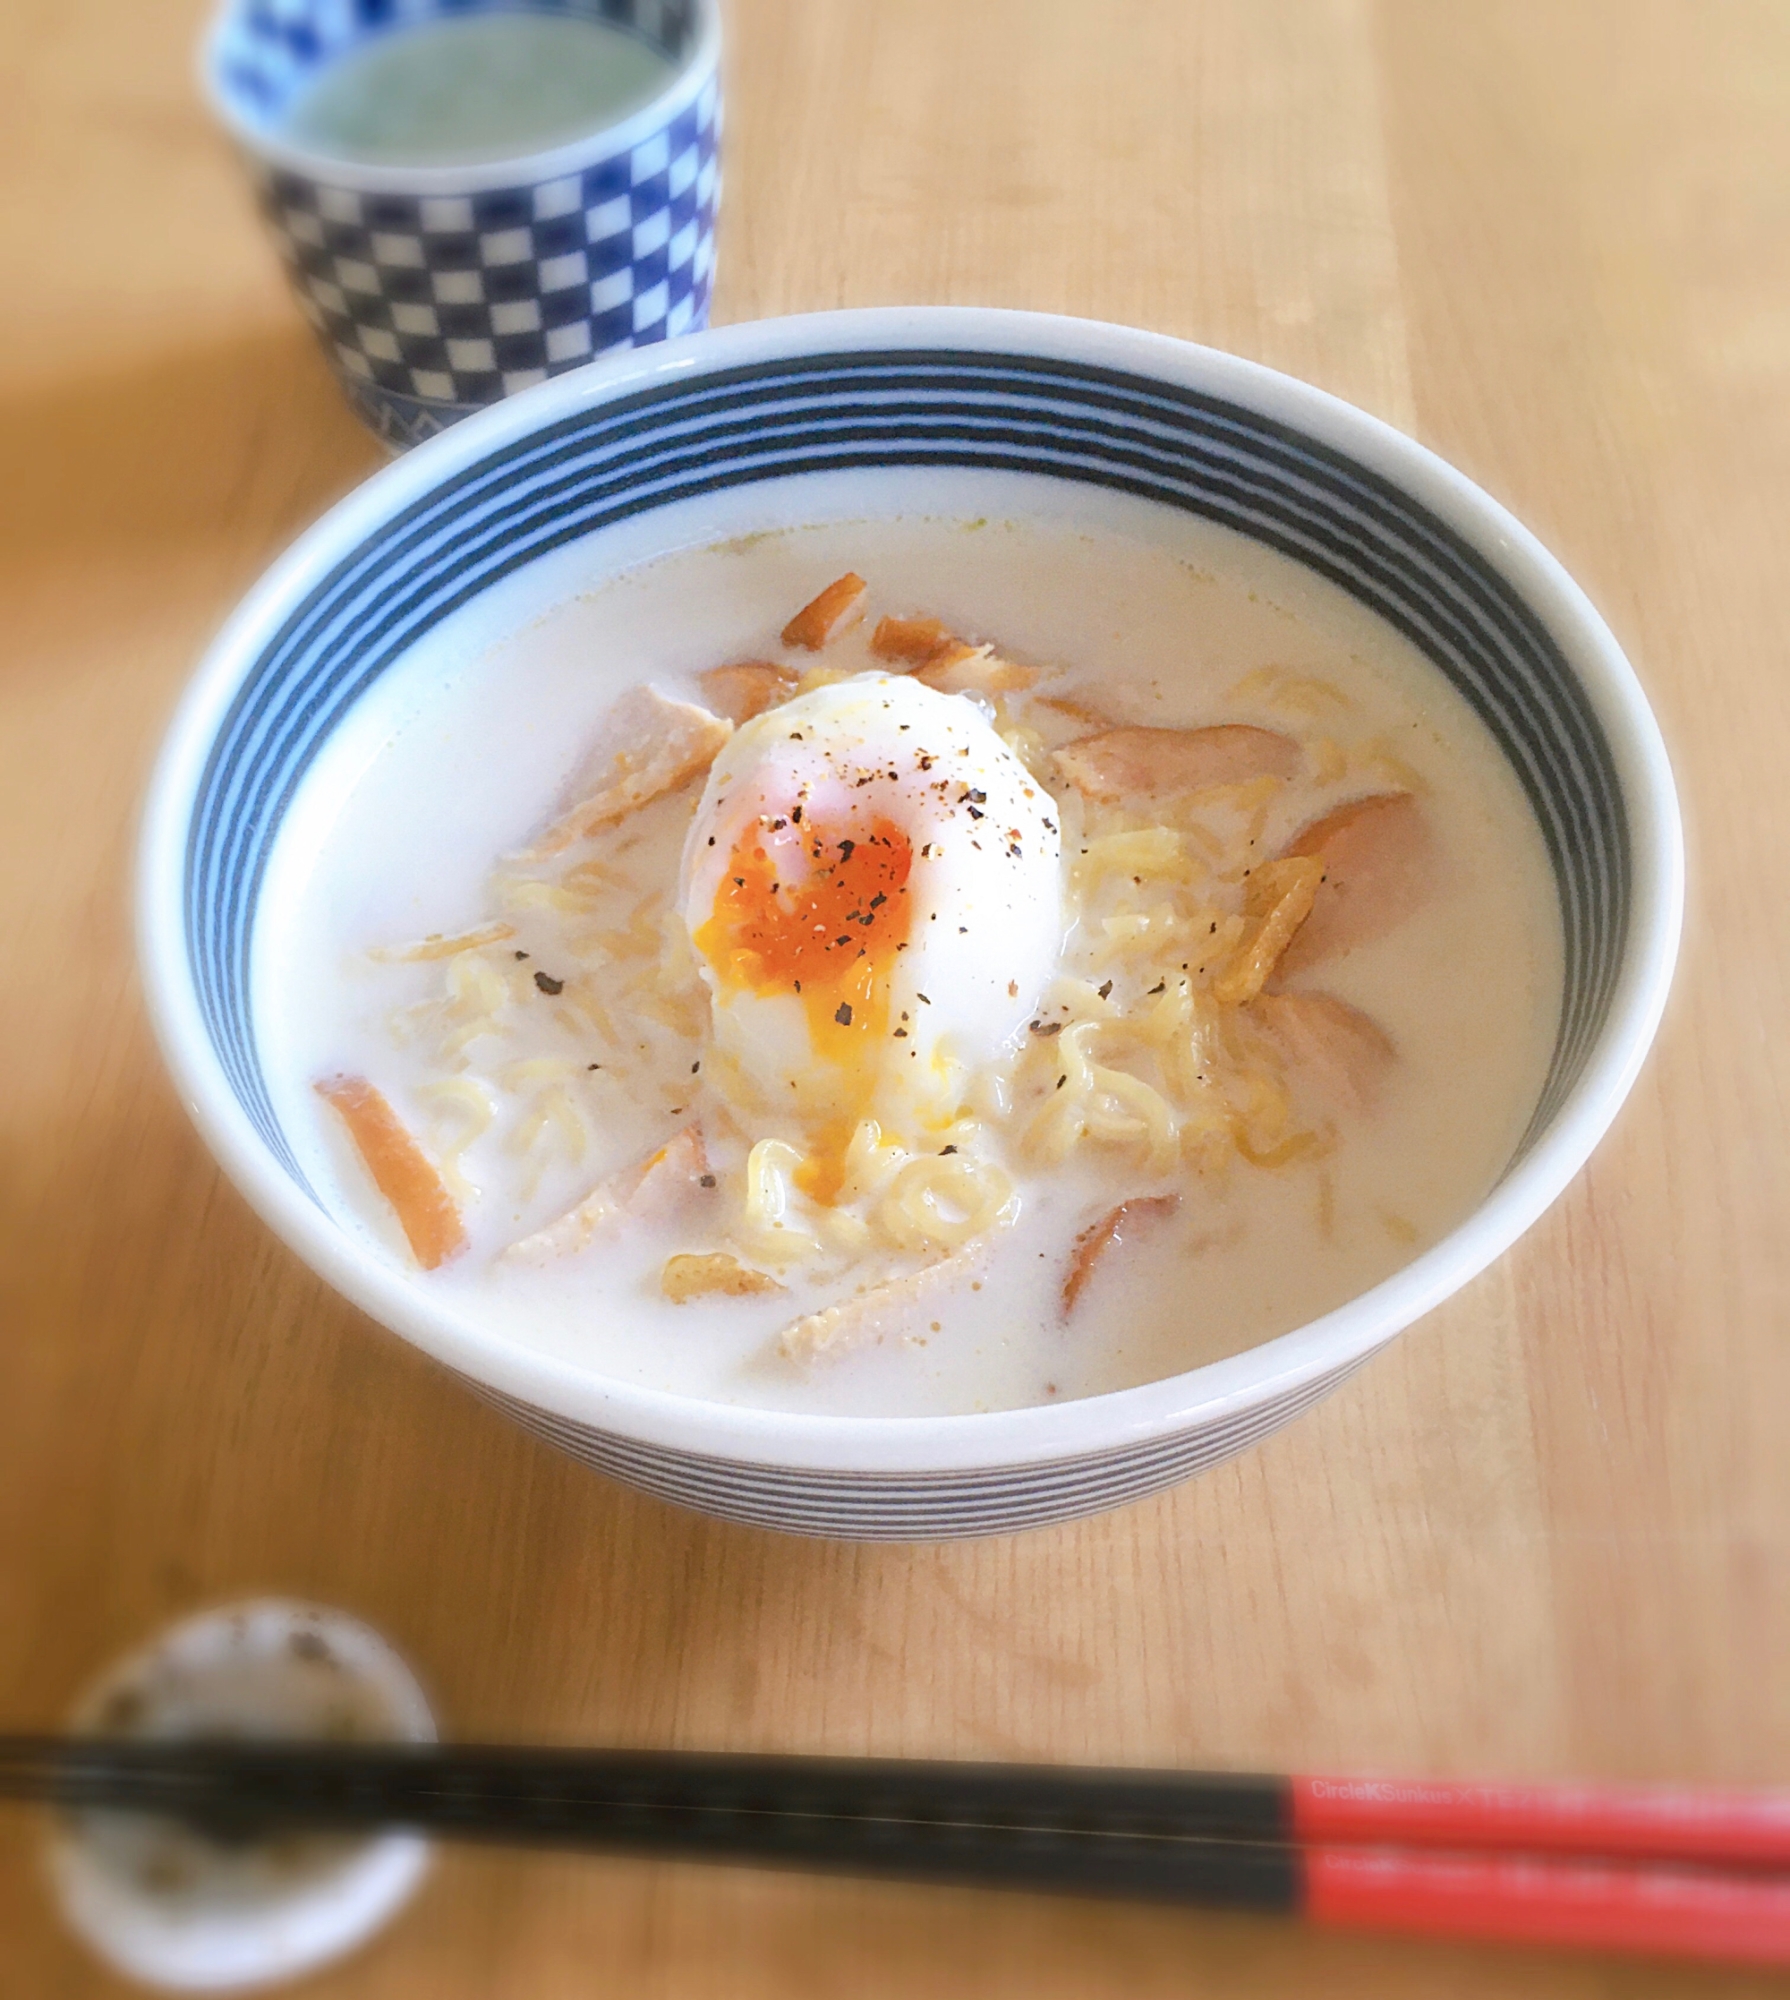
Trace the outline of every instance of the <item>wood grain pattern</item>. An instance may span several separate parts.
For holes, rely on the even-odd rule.
[[[0,270],[0,1112],[0,1710],[22,1724],[53,1722],[82,1678],[159,1620],[214,1597],[268,1588],[309,1593],[369,1616],[419,1664],[453,1730],[677,1745],[1790,1781],[1789,1229],[1784,1226],[1790,1062],[1790,702],[1780,585],[1790,533],[1790,12],[1762,0],[1697,11],[1660,0],[1274,0],[738,0],[718,317],[909,299],[1032,306],[1146,324],[1288,367],[1412,430],[1479,478],[1549,539],[1631,647],[1672,742],[1691,817],[1693,915],[1663,1044],[1595,1164],[1519,1250],[1287,1434],[1176,1494],[1087,1525],[986,1545],[906,1550],[816,1546],[703,1522],[609,1486],[522,1436],[322,1291],[221,1182],[157,1067],[131,969],[127,877],[136,802],[161,724],[199,648],[269,555],[378,460],[326,379],[189,82],[195,5],[17,0],[0,51]],[[1680,1995],[1774,1991],[1765,1980],[1299,1934],[1263,1922],[625,1863],[455,1857],[385,1939],[313,1989],[352,2000],[504,1994],[729,1995]],[[0,1820],[0,1988],[52,2000],[116,1990],[57,1928],[38,1886],[31,1824]]]

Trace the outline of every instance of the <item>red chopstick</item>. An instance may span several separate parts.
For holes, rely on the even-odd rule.
[[[1373,1844],[1673,1860],[1790,1871],[1790,1791],[1709,1787],[1567,1783],[1513,1784],[1373,1778],[1296,1777],[1262,1782],[1279,1788],[1287,1837],[1307,1843]]]
[[[1790,1881],[1782,1876],[1522,1855],[1320,1846],[1302,1851],[1300,1909],[1310,1922],[1331,1927],[1781,1967],[1790,1966]]]

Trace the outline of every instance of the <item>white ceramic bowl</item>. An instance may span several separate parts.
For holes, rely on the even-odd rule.
[[[1605,625],[1561,567],[1497,504],[1419,445],[1326,394],[1241,360],[1143,332],[1041,316],[949,308],[827,314],[727,328],[573,372],[478,416],[378,474],[308,532],[259,582],[208,653],[172,726],[148,803],[141,858],[140,947],[154,1019],[183,1098],[224,1167],[270,1225],[339,1291],[528,1426],[611,1476],[711,1513],[790,1530],[852,1538],[920,1539],[1006,1531],[1108,1508],[1179,1481],[1287,1422],[1509,1247],[1573,1178],[1623,1101],[1658,1024],[1675,955],[1682,904],[1681,832],[1667,757],[1637,681]],[[505,1341],[451,1311],[341,1226],[305,1183],[260,1074],[250,966],[255,907],[288,804],[318,748],[373,682],[448,618],[521,621],[571,593],[576,568],[601,569],[604,538],[662,522],[668,547],[737,528],[755,492],[778,520],[799,482],[803,512],[872,516],[911,468],[1036,480],[1056,519],[1077,492],[1121,491],[1252,534],[1339,583],[1414,639],[1492,726],[1533,802],[1555,869],[1566,948],[1566,996],[1552,1070],[1517,1160],[1479,1209],[1454,1232],[1371,1291],[1279,1339],[1168,1380],[1066,1404],[942,1418],[831,1418],[711,1404],[627,1385]]]

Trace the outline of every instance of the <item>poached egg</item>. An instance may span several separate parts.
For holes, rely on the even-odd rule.
[[[940,693],[906,676],[875,673],[817,687],[745,723],[714,761],[688,837],[680,878],[681,911],[713,1006],[714,1034],[707,1079],[753,1132],[793,1131],[806,1154],[796,1184],[822,1204],[839,1196],[845,1151],[862,1120],[875,1119],[884,1138],[914,1148],[953,1124],[974,1071],[1012,1049],[1057,965],[1065,929],[1055,804],[970,697]]]

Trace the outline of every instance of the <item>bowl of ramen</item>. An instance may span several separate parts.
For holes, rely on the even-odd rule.
[[[1512,1244],[1581,1167],[1633,1082],[1665,1003],[1683,899],[1680,827],[1665,750],[1630,666],[1580,590],[1512,517],[1431,453],[1332,397],[1243,361],[1137,331],[1023,314],[934,309],[829,314],[732,328],[573,373],[482,414],[377,475],[306,534],[249,595],[201,665],[168,736],[144,821],[138,918],[147,990],[166,1057],[208,1143],[263,1218],[341,1293],[527,1427],[616,1479],[711,1513],[800,1533],[898,1540],[1003,1532],[1112,1507],[1185,1478],[1290,1420]]]

